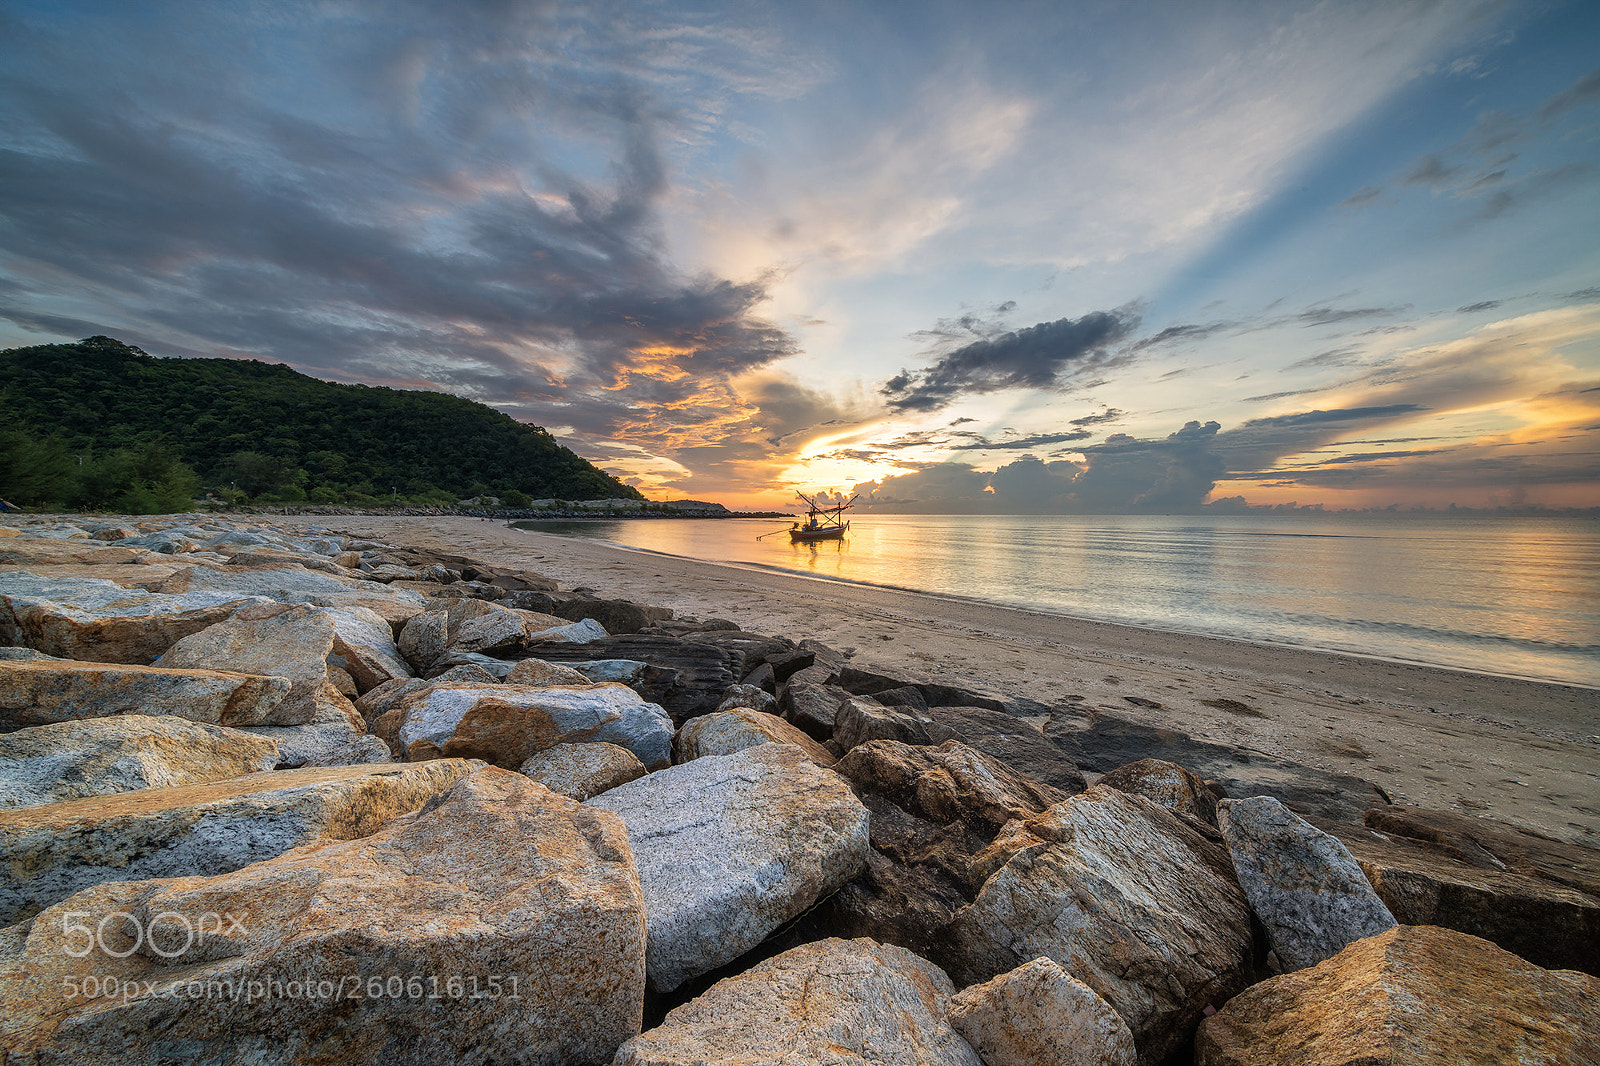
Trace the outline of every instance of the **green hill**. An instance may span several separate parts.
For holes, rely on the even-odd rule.
[[[0,497],[22,505],[104,508],[134,512],[184,509],[202,484],[231,500],[371,504],[399,501],[439,504],[487,493],[515,503],[523,498],[644,499],[637,493],[557,443],[547,432],[475,402],[440,393],[330,383],[306,376],[282,365],[249,360],[156,358],[108,337],[92,337],[74,344],[51,344],[0,351]]]

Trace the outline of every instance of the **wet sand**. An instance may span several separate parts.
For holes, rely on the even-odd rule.
[[[432,548],[547,574],[566,588],[587,587],[599,595],[668,606],[682,616],[727,618],[749,631],[820,640],[853,655],[856,666],[910,679],[943,682],[1057,704],[1076,696],[1088,708],[1376,782],[1396,801],[1494,818],[1576,843],[1600,847],[1600,691],[1340,654],[1172,633],[635,551],[467,518],[311,517],[272,519],[288,527],[317,525],[402,545]],[[1158,703],[1159,709],[1136,705],[1128,697]]]

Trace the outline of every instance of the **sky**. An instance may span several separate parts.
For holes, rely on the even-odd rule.
[[[654,499],[706,499],[745,509],[784,506],[800,491],[852,494],[879,511],[1036,513],[1237,511],[1249,507],[1600,506],[1600,4],[1577,2],[1003,2],[607,3],[327,0],[323,2],[0,0],[0,348],[109,335],[156,355],[258,358],[329,380],[455,392],[535,424]]]

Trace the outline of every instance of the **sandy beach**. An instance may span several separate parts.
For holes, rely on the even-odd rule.
[[[943,681],[1058,706],[1068,702],[1200,738],[1371,780],[1399,802],[1495,818],[1576,843],[1600,845],[1600,691],[1348,655],[1177,634],[635,551],[468,518],[305,517],[272,520],[289,527],[320,526],[398,544],[447,551],[547,574],[566,588],[586,587],[603,596],[667,606],[682,616],[727,618],[747,631],[815,638],[852,655],[858,666],[916,680]]]

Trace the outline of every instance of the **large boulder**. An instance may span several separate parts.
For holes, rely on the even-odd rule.
[[[1110,788],[1095,787],[1052,807],[995,842],[1011,853],[951,925],[946,967],[960,984],[984,981],[1042,956],[1052,959],[1110,1003],[1129,1025],[1144,1063],[1159,1063],[1187,1040],[1207,1008],[1222,1003],[1249,983],[1253,945],[1250,909],[1233,875],[1227,851],[1164,807]]]
[[[949,978],[933,964],[905,950],[864,939],[827,939],[793,948],[717,984],[697,998],[669,1013],[663,1024],[630,1040],[620,1049],[614,1066],[711,1066],[766,1063],[825,1063],[852,1066],[886,1063],[914,1063],[920,1066],[981,1066],[983,1061],[944,1019],[952,988]]]
[[[1195,1066],[1279,1066],[1284,1063],[1329,1064],[1405,1063],[1409,1066],[1454,1066],[1465,1063],[1571,1066],[1600,1064],[1600,980],[1574,971],[1546,971],[1479,938],[1434,927],[1398,926],[1382,934],[1356,942],[1316,967],[1269,979],[1240,994],[1200,1026],[1195,1046]]]
[[[801,749],[820,766],[832,766],[837,758],[820,744],[780,717],[746,707],[736,706],[691,719],[678,730],[673,743],[674,761],[680,763],[710,755],[726,755],[761,744],[789,744]]]
[[[261,724],[288,725],[346,720],[360,732],[365,728],[363,720],[329,675],[329,658],[333,653],[336,631],[334,617],[324,609],[302,605],[262,603],[246,606],[227,619],[179,641],[163,654],[156,665],[172,668],[218,668],[289,679],[291,687],[281,707],[277,721]]]
[[[1052,960],[1042,957],[982,984],[971,986],[951,997],[950,1024],[981,1056],[986,1066],[1038,1066],[1049,1063],[1072,1063],[1078,1066],[1136,1066],[1137,1056],[1133,1035],[1119,1014],[1092,989],[1071,976]]]
[[[836,775],[813,764],[800,749],[785,745],[762,745],[727,756],[711,756],[668,768],[607,791],[587,802],[620,815],[626,825],[639,868],[649,919],[648,971],[652,985],[664,992],[732,960],[760,943],[768,934],[853,878],[863,868],[868,850],[868,812]]]
[[[518,771],[558,793],[579,801],[586,800],[610,789],[642,777],[647,773],[646,767],[631,751],[617,745],[603,742],[560,744],[533,755],[520,766]]]
[[[195,592],[182,595],[161,595],[95,578],[47,578],[20,571],[0,572],[0,644],[25,646],[69,660],[147,665],[179,640],[224,619],[241,607],[258,600],[223,592]]]
[[[399,747],[413,759],[443,756],[481,758],[503,768],[516,769],[534,754],[559,744],[597,741],[617,744],[633,752],[649,768],[660,768],[671,763],[672,721],[659,706],[647,702],[626,686],[610,684],[563,687],[436,683],[402,700],[398,709],[403,721],[397,732]]]
[[[566,663],[583,671],[583,662],[622,660],[645,663],[650,669],[631,683],[645,698],[663,707],[679,725],[691,717],[714,710],[729,687],[740,682],[746,672],[747,650],[737,645],[724,646],[711,642],[715,634],[697,633],[690,639],[646,633],[614,636],[584,644],[540,644],[535,656],[546,661]]]
[[[357,766],[262,773],[186,787],[149,789],[0,812],[0,866],[11,875],[0,884],[0,925],[14,923],[85,888],[103,881],[218,874],[269,858],[319,838],[348,839],[369,834],[393,816],[414,810],[480,764],[466,760],[447,760],[412,766]]]
[[[232,594],[237,598],[256,596],[279,600],[283,593],[342,593],[360,590],[363,583],[346,579],[318,570],[311,570],[297,562],[282,560],[267,565],[210,567],[192,566],[176,572],[162,581],[153,591],[165,594],[182,594],[196,592],[220,592]]]
[[[0,731],[74,720],[132,714],[179,717],[199,722],[224,725],[283,724],[307,720],[307,709],[283,706],[291,688],[288,679],[222,670],[171,668],[47,659],[0,661]]]
[[[1367,812],[1367,827],[1332,826],[1398,922],[1408,925],[1438,925],[1479,936],[1538,965],[1552,969],[1572,968],[1600,976],[1600,851],[1549,839],[1527,830],[1474,817],[1397,805]]]
[[[359,692],[365,693],[386,682],[415,676],[413,670],[400,654],[393,638],[393,631],[383,617],[365,607],[351,606],[326,610],[334,625],[334,638],[329,662],[347,671],[353,679]]]
[[[194,723],[178,717],[127,716],[69,721],[20,729],[0,736],[0,807],[27,807],[148,788],[183,787],[273,769],[279,759],[276,745],[269,740],[226,727]]]
[[[457,782],[424,810],[395,819],[366,839],[311,845],[222,876],[107,883],[73,896],[0,943],[0,1044],[8,1061],[111,1062],[137,1066],[182,1062],[490,1063],[503,1062],[605,1064],[642,1023],[645,930],[638,878],[618,819],[561,797],[515,774],[486,768]],[[83,953],[85,930],[99,927],[101,937]]]
[[[1338,953],[1351,942],[1373,936],[1395,925],[1394,919],[1343,844],[1304,821],[1269,796],[1223,801],[1218,806],[1218,825],[1231,854],[1237,877],[1284,970],[1292,971],[1311,966]]]

